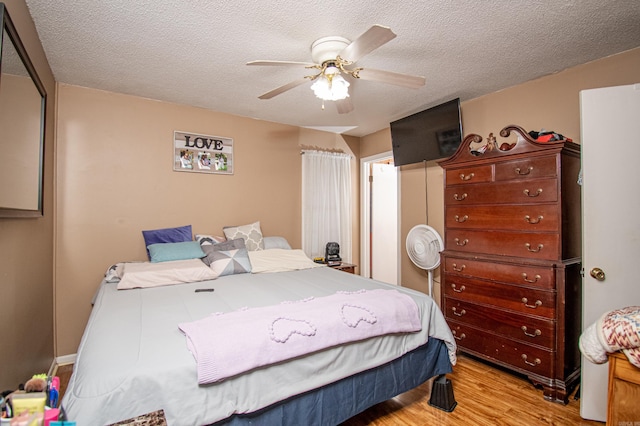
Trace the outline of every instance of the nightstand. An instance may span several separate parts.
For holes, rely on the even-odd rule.
[[[608,399],[607,420],[606,424],[616,426],[630,424],[637,424],[640,419],[640,409],[637,403],[640,393],[640,369],[631,364],[623,353],[617,352],[608,356],[609,366]]]
[[[355,274],[355,269],[358,265],[342,262],[340,265],[330,266],[332,268],[346,272],[353,274]]]

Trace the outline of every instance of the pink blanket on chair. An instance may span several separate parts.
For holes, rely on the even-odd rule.
[[[607,354],[621,350],[627,357],[630,363],[640,368],[640,306],[630,306],[612,311],[606,313],[597,321],[584,330],[580,338],[579,346],[581,351],[589,361],[600,364],[607,362],[608,358]]]
[[[199,384],[213,383],[247,371],[341,344],[392,333],[421,331],[421,321],[418,307],[412,298],[395,290],[365,290],[351,293],[339,292],[330,296],[313,298],[271,306],[240,310],[227,313],[217,313],[193,322],[179,324],[179,328],[186,336],[188,348],[196,359]]]

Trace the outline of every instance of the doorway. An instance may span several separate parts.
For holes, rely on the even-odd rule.
[[[399,232],[399,204],[400,182],[397,170],[393,163],[392,152],[387,152],[361,159],[361,261],[360,272],[362,276],[395,285],[399,284],[399,268],[400,250],[398,238]]]

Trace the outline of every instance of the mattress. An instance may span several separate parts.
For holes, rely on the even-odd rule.
[[[412,290],[394,286],[328,268],[315,268],[306,270],[261,274],[240,274],[222,277],[215,280],[144,289],[118,290],[113,283],[102,283],[79,347],[72,377],[62,402],[67,418],[81,424],[107,424],[162,409],[170,425],[206,425],[247,413],[254,413],[294,397],[389,363],[435,339],[444,342],[450,363],[455,362],[455,342],[439,308],[429,296]],[[357,291],[362,289],[395,289],[409,295],[417,304],[421,313],[422,327],[421,332],[387,335],[334,347],[266,367],[253,370],[211,385],[198,385],[195,361],[177,324],[202,318],[215,312],[230,312],[238,309],[273,305],[283,302],[330,295],[340,291]],[[203,288],[215,289],[209,292],[195,292]]]

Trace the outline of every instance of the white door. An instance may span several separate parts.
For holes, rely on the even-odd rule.
[[[582,145],[583,197],[583,330],[596,321],[605,313],[614,309],[640,304],[640,285],[638,285],[636,264],[640,250],[640,225],[637,217],[640,211],[640,176],[638,172],[640,161],[640,84],[625,86],[587,90],[580,92]],[[582,356],[581,387],[581,416],[586,419],[606,421],[608,364],[595,365]],[[589,274],[593,268],[601,268],[605,274],[605,280],[599,282]]]
[[[397,231],[398,225],[397,202],[397,173],[394,165],[386,163],[372,163],[371,193],[371,278],[391,284],[398,285],[398,248]]]

